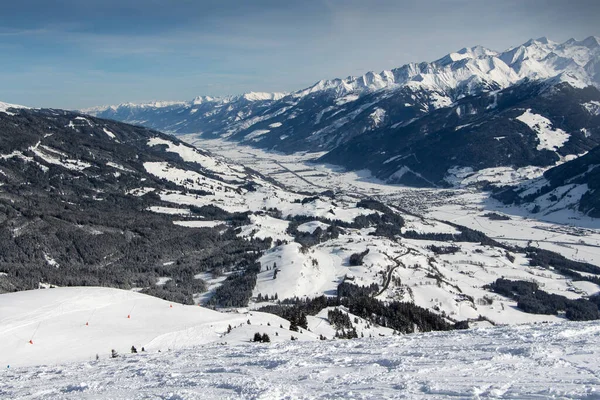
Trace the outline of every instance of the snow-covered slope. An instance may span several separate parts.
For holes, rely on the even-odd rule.
[[[596,147],[586,154],[546,171],[543,176],[524,182],[520,185],[503,188],[496,193],[495,197],[505,202],[518,204],[537,214],[548,215],[571,209],[596,218],[600,217],[600,159],[600,147]]]
[[[19,105],[12,104],[6,103],[0,101],[0,113],[5,113],[11,115],[11,113],[7,110],[12,109],[18,109],[27,108],[27,107]]]
[[[451,184],[482,184],[486,182],[508,184],[539,176],[544,170],[582,154],[596,146],[600,139],[600,117],[595,114],[594,106],[600,99],[600,91],[592,86],[582,89],[550,79],[524,82],[498,91],[487,92],[458,100],[449,107],[434,110],[414,121],[395,128],[381,127],[366,135],[360,135],[336,147],[321,158],[324,162],[341,165],[351,169],[368,169],[376,176],[391,182],[423,186],[447,186]]]
[[[194,399],[236,398],[251,399],[328,399],[335,398],[358,399],[406,398],[415,399],[502,399],[597,399],[600,386],[598,358],[600,354],[600,325],[594,323],[549,324],[399,336],[331,342],[293,342],[236,346],[209,345],[160,353],[133,354],[117,359],[34,367],[4,369],[0,381],[0,395],[4,398],[72,399],[126,399],[139,398]]]
[[[3,368],[42,364],[54,364],[74,361],[95,360],[96,354],[103,359],[108,358],[113,348],[120,354],[127,354],[134,345],[139,352],[143,348],[148,352],[165,351],[216,342],[236,344],[249,342],[257,331],[268,334],[273,342],[290,340],[289,322],[274,315],[259,312],[221,313],[201,307],[182,305],[135,292],[108,288],[88,287],[70,287],[18,292],[0,295],[0,364]],[[318,336],[309,332],[302,333],[292,332],[300,340],[313,340]],[[233,329],[228,333],[229,325]]]

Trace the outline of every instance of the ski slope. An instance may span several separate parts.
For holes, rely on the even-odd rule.
[[[209,344],[205,346],[157,353],[131,354],[119,358],[68,364],[4,369],[0,381],[0,398],[73,399],[138,399],[149,398],[172,399],[381,399],[398,398],[421,399],[548,399],[596,399],[600,397],[600,323],[546,324],[408,335],[381,338],[308,342],[287,341],[283,343],[232,345]]]
[[[289,322],[274,315],[256,312],[240,312],[222,313],[197,306],[185,306],[135,292],[108,288],[88,287],[73,287],[18,292],[0,295],[0,364],[3,368],[21,366],[89,360],[95,359],[97,353],[101,359],[108,358],[113,348],[122,354],[130,352],[131,346],[151,352],[163,351],[215,342],[241,343],[249,341],[257,331],[268,334],[272,341],[290,340]],[[309,332],[293,333],[300,340],[313,340],[319,336]],[[229,324],[233,328],[230,334],[226,334]]]

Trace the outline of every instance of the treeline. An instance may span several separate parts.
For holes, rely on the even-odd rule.
[[[595,320],[600,318],[600,314],[598,306],[599,300],[596,298],[591,301],[583,298],[575,300],[568,299],[564,296],[555,294],[551,294],[539,289],[537,283],[524,281],[514,281],[500,278],[486,287],[499,294],[513,299],[517,301],[517,307],[528,313],[556,315],[560,312],[565,312],[566,318],[576,321]]]
[[[338,291],[338,297],[319,296],[311,299],[290,299],[278,305],[272,305],[261,308],[259,311],[272,313],[288,319],[290,315],[315,315],[327,307],[338,307],[343,306],[347,308],[349,312],[368,321],[373,324],[393,329],[400,333],[412,333],[416,330],[423,332],[438,330],[450,330],[460,327],[449,323],[442,317],[426,309],[412,303],[395,301],[389,302],[383,302],[368,295],[361,295],[354,297],[345,296],[345,294],[356,293],[372,293],[372,287],[367,288],[345,283],[343,289]]]
[[[546,250],[534,247],[528,247],[523,250],[525,250],[532,266],[539,266],[548,269],[552,267],[557,272],[563,275],[571,278],[575,280],[585,280],[600,285],[600,278],[596,276],[592,276],[579,274],[576,271],[598,275],[600,275],[600,267],[587,263],[570,260],[559,254]]]
[[[449,222],[444,222],[444,223],[454,227],[460,232],[459,234],[437,233],[421,233],[414,231],[407,231],[402,234],[402,236],[409,239],[448,242],[466,242],[479,243],[484,245],[502,248],[508,250],[513,250],[511,246],[500,243],[490,238],[482,232]]]

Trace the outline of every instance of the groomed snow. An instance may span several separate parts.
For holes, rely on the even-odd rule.
[[[103,130],[111,139],[116,140],[116,135],[112,132],[106,128],[103,128]]]
[[[150,211],[157,213],[173,215],[187,215],[191,213],[192,212],[188,209],[184,208],[177,208],[158,206],[151,206],[146,209]]]
[[[43,364],[54,364],[75,361],[94,360],[97,353],[104,360],[113,348],[123,355],[129,352],[132,345],[154,352],[180,348],[220,341],[235,343],[247,342],[257,330],[267,331],[275,340],[289,340],[289,322],[274,315],[256,312],[246,313],[221,313],[198,306],[185,306],[135,292],[108,288],[90,287],[69,287],[17,292],[0,295],[0,364],[2,368]],[[317,337],[309,332],[297,335],[300,340],[312,340]],[[13,398],[4,396],[2,385],[5,381],[3,377],[0,381],[0,398]],[[230,334],[224,335],[229,325],[234,328]]]

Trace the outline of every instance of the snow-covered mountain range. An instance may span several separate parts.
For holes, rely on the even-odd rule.
[[[99,116],[142,125],[177,134],[194,134],[206,138],[222,137],[259,147],[290,153],[301,151],[327,151],[322,160],[352,169],[369,168],[377,177],[393,182],[422,186],[444,186],[456,181],[455,171],[477,171],[498,168],[510,169],[514,172],[527,167],[549,168],[569,157],[580,155],[600,143],[600,125],[594,105],[600,103],[600,46],[598,38],[592,36],[582,41],[570,40],[560,44],[541,37],[500,53],[478,46],[451,53],[433,62],[411,63],[392,70],[343,79],[322,80],[310,87],[287,94],[250,93],[242,96],[222,98],[201,97],[189,102],[167,103],[129,104],[91,109],[85,111]],[[562,112],[566,107],[571,110],[569,114]]]

